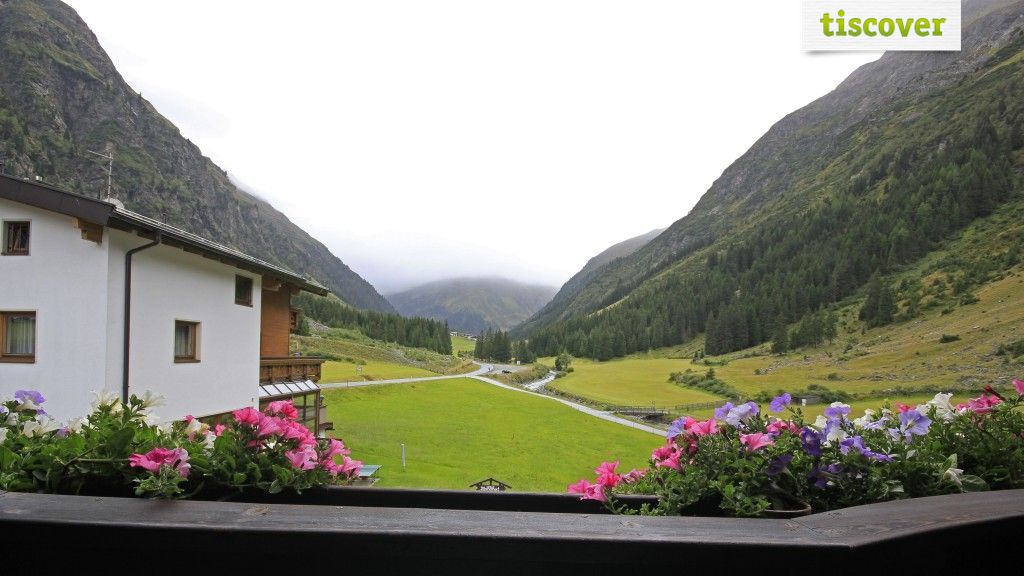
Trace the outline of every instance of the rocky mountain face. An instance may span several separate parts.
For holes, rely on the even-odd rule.
[[[727,334],[725,340],[760,342],[778,321],[795,321],[813,309],[853,294],[875,272],[884,274],[920,257],[973,220],[1018,197],[1020,191],[1022,123],[1019,107],[1024,45],[1024,1],[968,0],[963,3],[962,52],[893,52],[856,70],[832,92],[781,119],[717,179],[691,212],[634,253],[603,266],[582,288],[565,286],[548,307],[525,324],[541,348],[592,348],[597,334],[602,347],[628,352],[656,344],[667,345],[691,337],[728,315],[728,324],[745,335]]]
[[[124,81],[94,35],[73,9],[57,0],[0,0],[0,155],[5,173],[21,177],[41,177],[44,181],[82,193],[100,194],[106,179],[103,163],[86,151],[113,151],[115,157],[113,194],[129,208],[283,266],[316,279],[356,308],[393,312],[391,305],[368,283],[322,245],[267,202],[235,187],[223,170],[202,154],[198,147],[183,137],[178,129]]]
[[[531,327],[545,324],[551,320],[551,316],[557,316],[558,312],[594,279],[600,275],[600,270],[609,264],[617,260],[631,255],[662,233],[666,229],[656,229],[642,235],[625,240],[611,246],[589,260],[584,267],[566,282],[558,292],[556,296],[526,322],[516,327],[515,332],[519,334],[527,333]]]
[[[520,323],[538,310],[549,301],[555,291],[553,287],[529,285],[502,278],[461,278],[434,282],[388,296],[389,300],[401,314],[447,321],[450,328],[475,335],[489,328],[506,330]]]

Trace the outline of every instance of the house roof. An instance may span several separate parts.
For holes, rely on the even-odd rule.
[[[194,253],[249,271],[273,277],[296,286],[302,290],[324,296],[330,291],[317,282],[286,269],[184,230],[124,208],[115,203],[88,197],[38,182],[34,182],[0,174],[0,198],[6,199],[43,209],[78,218],[85,221],[149,237],[161,236],[161,242]]]

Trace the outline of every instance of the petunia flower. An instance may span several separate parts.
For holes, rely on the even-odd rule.
[[[740,434],[740,443],[746,446],[748,451],[752,453],[764,447],[775,444],[771,435],[758,432],[757,433],[745,434]]]
[[[1024,381],[1018,379],[1014,379],[1012,383],[1018,395],[1024,396]]]
[[[708,420],[702,421],[692,421],[686,430],[691,434],[697,437],[716,434],[717,428],[717,421],[713,418],[709,418]]]
[[[298,412],[291,400],[282,400],[278,401],[272,402],[267,406],[267,414],[275,415],[294,420],[298,417]]]
[[[725,415],[724,420],[731,426],[735,428],[743,427],[744,423],[751,418],[755,417],[759,412],[759,408],[757,404],[752,401],[732,407]]]
[[[21,411],[28,410],[41,411],[41,406],[45,401],[45,399],[40,392],[32,390],[17,390],[14,395],[15,400],[19,403],[15,410]]]
[[[788,393],[784,393],[771,400],[770,404],[770,410],[775,413],[780,412],[792,403],[792,396]]]
[[[285,458],[289,461],[294,468],[304,470],[310,470],[316,467],[318,462],[316,451],[307,446],[291,450],[284,453]]]
[[[687,416],[675,419],[671,424],[667,431],[666,438],[670,440],[680,435],[683,431],[687,429],[689,424],[693,422],[693,418]]]
[[[647,473],[647,469],[633,469],[628,473],[622,476],[622,481],[627,484],[632,484],[636,482],[645,477]]]
[[[237,423],[256,426],[260,423],[261,418],[265,416],[258,411],[251,407],[246,407],[232,412],[233,415]]]
[[[725,404],[718,408],[714,412],[714,418],[724,420],[726,416],[735,406],[730,402],[726,402]]]
[[[782,473],[793,459],[793,455],[789,454],[783,454],[771,460],[772,461],[766,469],[766,474],[769,476],[775,476]]]
[[[821,449],[822,441],[820,433],[812,428],[805,426],[800,432],[800,436],[802,447],[809,456],[819,457],[823,454]]]
[[[157,447],[144,454],[134,454],[129,457],[129,466],[142,468],[154,473],[158,473],[161,467],[166,466],[173,468],[180,476],[187,477],[190,471],[189,456],[188,452],[182,448],[169,449]]]
[[[823,415],[828,419],[837,419],[842,418],[850,414],[851,406],[841,402],[832,402],[829,407],[825,409]]]
[[[799,434],[799,429],[796,424],[790,421],[775,419],[766,426],[766,432],[770,434],[774,437],[778,437],[784,432],[790,432],[794,434]]]
[[[577,483],[568,485],[567,488],[567,493],[572,493],[585,494],[589,483],[584,479],[580,479]]]

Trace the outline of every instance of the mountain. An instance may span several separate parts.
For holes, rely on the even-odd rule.
[[[490,328],[506,330],[523,321],[547,303],[555,292],[553,287],[529,285],[502,278],[460,278],[431,282],[387,297],[400,313],[407,316],[417,316],[447,321],[451,328],[459,331],[476,334]]]
[[[89,150],[114,152],[113,194],[129,208],[317,279],[348,303],[358,308],[394,312],[389,303],[368,283],[317,241],[265,201],[241,190],[230,181],[225,171],[217,166],[122,78],[92,32],[72,8],[55,0],[0,0],[0,155],[6,173],[22,177],[40,176],[44,181],[76,191],[98,193],[106,186],[106,173]]]
[[[556,296],[526,322],[518,326],[514,332],[521,334],[528,332],[532,327],[550,322],[553,318],[557,318],[558,311],[563,310],[565,302],[569,301],[585,287],[590,281],[597,277],[601,268],[618,259],[631,255],[662,233],[666,229],[656,229],[639,236],[628,239],[611,246],[589,260],[584,267],[566,282],[558,292]]]
[[[893,273],[919,260],[975,221],[1007,205],[1021,202],[1024,156],[1024,1],[980,0],[964,2],[961,52],[891,52],[855,71],[832,92],[780,120],[716,180],[692,211],[635,253],[605,265],[580,291],[567,297],[556,295],[557,307],[530,321],[531,346],[543,355],[565,348],[578,355],[607,358],[650,348],[678,344],[705,331],[708,353],[721,353],[768,341],[779,326],[798,321],[816,311],[858,294],[871,278],[903,308],[910,297],[907,287],[886,285]],[[968,291],[985,276],[975,269],[950,262],[960,292]],[[1010,267],[1009,247],[993,243],[990,261]]]

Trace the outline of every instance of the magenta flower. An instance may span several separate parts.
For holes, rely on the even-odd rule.
[[[605,487],[611,488],[617,485],[621,479],[621,475],[617,474],[615,470],[619,463],[619,461],[613,462],[604,462],[594,471],[598,475],[597,482],[598,484]]]
[[[1024,381],[1017,379],[1013,379],[1013,385],[1018,395],[1024,396]]]
[[[347,456],[343,456],[343,463],[340,470],[341,474],[342,474],[349,478],[354,477],[358,475],[363,465],[363,461],[354,460]]]
[[[348,449],[347,449],[342,441],[332,438],[330,440],[328,448],[323,458],[332,458],[337,455],[347,456],[352,452]]]
[[[682,452],[678,450],[673,450],[669,456],[656,462],[656,467],[665,467],[677,470],[681,470],[682,468],[680,460]]]
[[[298,417],[298,413],[291,400],[282,400],[269,403],[267,409],[267,413],[271,415],[276,415],[293,420]]]
[[[169,449],[156,447],[145,454],[134,454],[130,456],[129,461],[130,466],[142,468],[156,474],[162,466],[168,466],[174,469],[183,477],[187,477],[191,468],[188,462],[189,458],[188,452],[184,448]]]
[[[977,398],[967,401],[967,409],[976,413],[981,414],[990,412],[992,408],[1002,402],[1000,399],[993,395],[987,395],[983,394]]]
[[[262,438],[268,436],[280,433],[282,432],[281,422],[278,418],[267,416],[260,414],[260,419],[257,424],[257,436]]]
[[[568,485],[567,488],[567,493],[572,493],[585,494],[589,483],[584,479],[580,479],[577,483]]]
[[[794,434],[799,434],[799,429],[792,421],[778,420],[774,420],[766,426],[766,432],[775,437],[777,437],[787,431]]]
[[[308,447],[297,448],[293,450],[285,452],[284,455],[295,468],[303,470],[311,470],[317,466],[317,455],[315,450],[307,446]]]
[[[705,421],[693,421],[686,430],[695,436],[702,436],[715,434],[717,431],[717,422],[714,418],[710,418]]]
[[[622,481],[627,484],[632,484],[636,482],[645,477],[647,473],[647,469],[633,469],[628,473],[622,476]]]
[[[675,419],[671,424],[667,432],[666,438],[670,440],[680,435],[684,430],[688,430],[694,421],[694,419],[688,416]]]
[[[218,424],[213,427],[214,436],[218,436],[218,437],[222,435],[226,428],[223,424]]]
[[[600,484],[591,484],[587,486],[586,491],[581,499],[588,500],[594,500],[602,502],[606,502],[606,497],[604,489]]]
[[[232,413],[237,423],[250,425],[257,426],[263,416],[260,412],[251,407],[247,407],[239,410],[236,410]]]
[[[740,434],[740,443],[747,446],[747,450],[752,453],[764,447],[775,444],[771,436],[771,435],[763,433],[752,433],[750,434]]]

